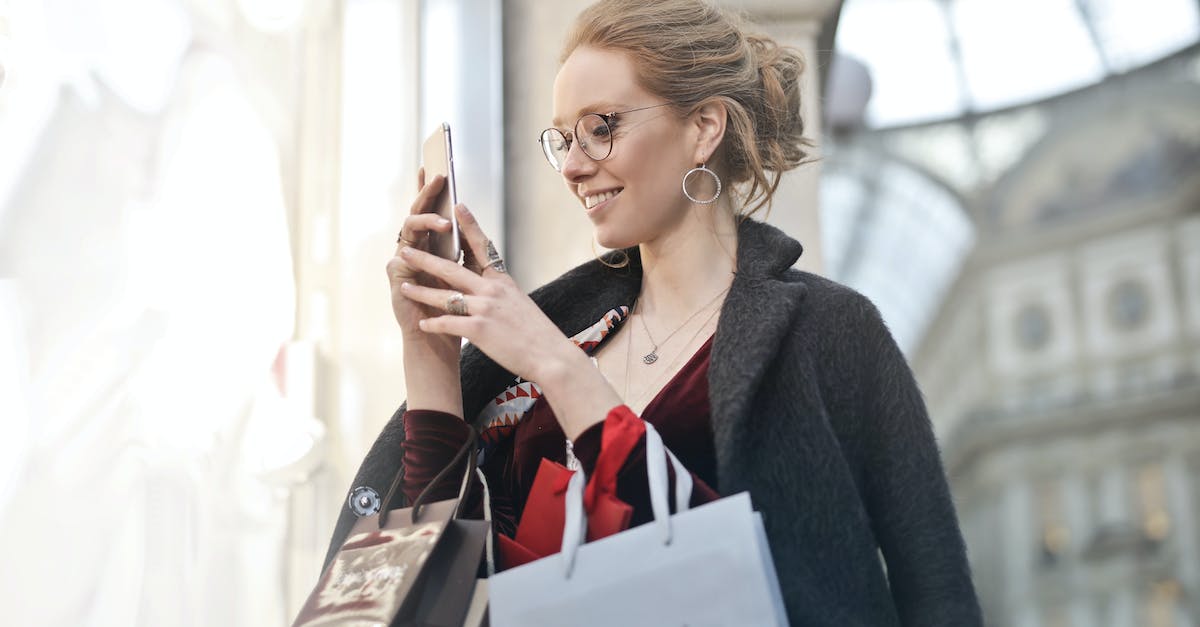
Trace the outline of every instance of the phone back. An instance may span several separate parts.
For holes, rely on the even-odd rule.
[[[453,229],[447,233],[432,233],[430,240],[431,252],[443,258],[457,261],[460,253],[458,226],[452,207],[457,203],[452,155],[452,148],[449,124],[442,123],[423,143],[422,160],[426,181],[439,174],[446,177],[445,185],[433,204],[433,212],[450,221]]]

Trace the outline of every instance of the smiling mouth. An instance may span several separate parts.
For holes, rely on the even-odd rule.
[[[618,189],[609,191],[593,195],[589,195],[584,198],[584,202],[586,209],[590,210],[600,204],[617,196],[624,188],[620,188]]]

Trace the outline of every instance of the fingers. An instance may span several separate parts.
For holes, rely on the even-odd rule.
[[[474,336],[479,328],[479,319],[468,316],[448,315],[421,319],[418,324],[419,328],[424,332],[442,334],[465,338]]]
[[[416,280],[416,273],[408,266],[403,258],[399,256],[394,256],[388,260],[386,267],[386,271],[390,285],[394,296],[397,289],[406,282],[412,281]]]
[[[448,312],[444,315],[421,319],[417,324],[423,332],[450,335],[458,337],[473,337],[483,322],[477,315],[481,314],[486,315],[488,307],[484,299],[478,296],[463,294],[454,290],[431,288],[407,282],[401,284],[400,290],[404,297],[439,311]],[[461,296],[463,311],[455,313],[450,312],[452,297],[457,295]]]
[[[411,247],[402,247],[398,253],[407,265],[418,271],[426,273],[461,291],[475,293],[486,291],[487,281],[477,274],[459,264]]]
[[[401,235],[406,239],[413,241],[415,237],[422,235],[430,231],[434,231],[443,233],[451,231],[451,222],[433,213],[428,213],[424,214],[417,214],[408,216],[405,220],[401,230]]]
[[[465,205],[460,204],[455,207],[458,219],[461,237],[480,269],[481,273],[507,274],[503,262],[494,246],[484,233],[478,222]]]
[[[435,175],[428,183],[420,186],[419,191],[410,208],[410,214],[415,215],[429,212],[432,204],[445,185],[445,177],[441,175]],[[424,172],[422,168],[418,175],[419,182],[424,182]]]
[[[417,184],[418,190],[424,187],[425,183],[425,172],[423,166],[418,168],[417,179]]]
[[[451,298],[462,293],[456,290],[432,288],[409,282],[401,283],[400,289],[403,295],[413,301],[427,305],[436,309],[450,313]],[[468,315],[485,314],[488,309],[482,297],[474,295],[462,295]]]
[[[413,246],[423,248],[429,232],[433,231],[443,233],[450,232],[452,228],[451,222],[433,213],[409,215],[405,220],[398,237],[397,255],[403,247]]]

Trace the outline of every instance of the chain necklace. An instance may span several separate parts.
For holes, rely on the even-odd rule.
[[[661,344],[665,344],[677,333],[681,330],[698,315],[709,307],[728,291],[731,287],[726,287],[707,303],[693,313],[678,327],[673,331],[663,340]],[[655,363],[659,358],[657,353],[660,343],[656,342],[652,336],[645,322],[644,316],[640,316],[639,318],[645,332],[653,347],[651,351],[643,356],[642,360],[645,365],[650,365]],[[635,301],[633,308],[635,310],[640,301]],[[631,309],[631,316],[634,314]]]
[[[622,398],[627,406],[632,408],[633,404],[629,396],[629,385],[630,357],[632,353],[632,332],[627,340],[627,354],[625,362],[624,388]],[[651,382],[646,389],[652,391],[657,390],[657,385],[667,374],[671,373],[686,351],[680,351],[669,367]],[[685,346],[690,346],[721,309],[717,308],[712,311],[703,323],[693,334]],[[647,393],[644,391],[638,398],[640,400]]]

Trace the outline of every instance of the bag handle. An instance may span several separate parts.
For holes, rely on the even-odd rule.
[[[671,534],[669,522],[670,513],[668,507],[668,480],[666,465],[668,458],[674,468],[676,480],[676,512],[681,513],[688,510],[693,487],[691,474],[674,455],[665,446],[660,436],[651,424],[646,423],[646,444],[647,470],[652,510],[656,521],[664,521],[658,524],[663,536],[663,544],[670,544]]]
[[[416,524],[421,510],[428,496],[462,460],[466,455],[468,464],[460,484],[458,502],[452,518],[460,518],[464,505],[464,498],[471,479],[475,472],[478,455],[470,454],[476,447],[478,434],[475,428],[468,424],[470,435],[451,460],[427,485],[412,503],[411,520],[412,524]],[[378,525],[380,529],[384,527],[394,499],[403,492],[399,490],[406,472],[403,463],[395,475],[381,506],[378,519]]]
[[[670,544],[672,538],[668,500],[668,480],[666,466],[668,459],[675,471],[676,483],[676,513],[688,511],[693,487],[693,481],[690,473],[670,450],[666,448],[659,434],[650,423],[646,421],[645,426],[647,471],[651,504],[655,525],[659,528],[663,545]],[[587,481],[582,470],[578,470],[570,477],[565,497],[565,520],[561,551],[563,558],[564,576],[569,578],[572,572],[578,548],[584,543],[586,536],[586,513],[583,506],[583,493]]]

